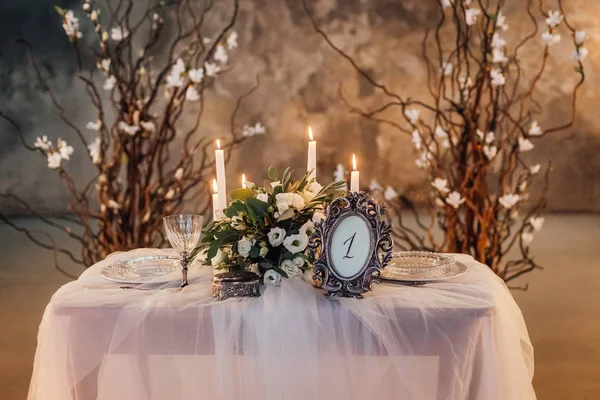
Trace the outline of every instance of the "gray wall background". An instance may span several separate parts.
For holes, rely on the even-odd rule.
[[[243,0],[237,26],[240,48],[230,57],[232,70],[220,78],[208,96],[207,109],[200,134],[220,135],[228,129],[229,119],[237,95],[251,87],[258,73],[261,79],[260,89],[245,104],[238,118],[238,125],[259,120],[267,126],[268,134],[245,142],[228,168],[230,182],[237,182],[244,171],[250,180],[261,182],[270,164],[305,169],[307,124],[312,126],[318,141],[319,180],[328,181],[337,163],[349,165],[351,154],[357,152],[363,184],[373,179],[390,184],[399,190],[425,188],[422,174],[414,165],[415,156],[409,138],[349,113],[338,97],[339,84],[353,104],[365,107],[381,100],[344,60],[332,51],[314,32],[298,0]],[[0,6],[0,107],[22,123],[30,142],[45,134],[54,140],[60,136],[77,147],[67,169],[81,182],[94,171],[84,156],[84,149],[60,121],[35,83],[22,48],[11,43],[20,36],[32,42],[54,89],[71,116],[83,126],[95,116],[74,78],[69,44],[52,3],[45,0],[3,0]],[[424,30],[436,22],[438,4],[433,0],[321,0],[313,2],[313,8],[323,29],[376,78],[404,96],[428,100],[423,86],[425,74],[418,52]],[[530,156],[532,163],[553,161],[549,209],[566,211],[600,211],[600,118],[597,111],[600,98],[597,73],[600,69],[600,27],[596,22],[600,12],[600,1],[570,0],[564,2],[571,24],[589,33],[586,45],[590,52],[585,62],[587,82],[581,92],[577,122],[571,130],[538,141]],[[5,124],[0,124],[0,190],[17,192],[35,205],[63,211],[68,201],[65,188],[54,172],[48,169],[44,157],[24,151]],[[545,110],[539,119],[542,126],[557,124],[568,116],[568,89],[575,78],[570,57],[571,45],[563,35],[563,41],[553,49],[548,71],[541,83],[538,98]],[[509,44],[518,31],[529,30],[520,0],[509,0],[508,4]],[[222,23],[229,1],[216,0],[219,10],[210,18],[207,34]],[[537,42],[523,64],[533,68],[543,47]],[[81,2],[58,1],[59,5],[80,11]]]

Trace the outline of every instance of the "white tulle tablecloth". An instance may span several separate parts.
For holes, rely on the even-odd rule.
[[[189,399],[299,400],[310,399],[401,399],[405,400],[452,399],[513,400],[536,398],[532,386],[533,352],[522,315],[505,285],[483,265],[464,255],[457,255],[457,260],[468,265],[469,271],[457,279],[415,287],[379,285],[363,299],[328,299],[300,278],[283,281],[280,287],[267,286],[260,298],[214,301],[210,290],[212,271],[208,268],[191,268],[191,285],[182,290],[175,285],[146,285],[145,290],[123,289],[99,275],[102,268],[122,254],[114,255],[86,270],[77,281],[65,285],[52,297],[41,322],[29,400],[100,399],[104,400]],[[165,252],[161,250],[140,249],[134,252],[142,254]]]

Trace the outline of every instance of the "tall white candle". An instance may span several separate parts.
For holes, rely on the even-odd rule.
[[[242,180],[241,178],[242,188],[246,188],[247,187],[246,184],[246,179],[245,174],[242,174]]]
[[[353,192],[358,192],[359,190],[359,172],[357,169],[357,164],[355,155],[353,153],[352,159],[353,165],[353,169],[351,172],[351,180],[350,191]]]
[[[312,130],[309,125],[308,130],[309,135],[308,150],[307,171],[311,171],[309,178],[316,178],[316,141],[314,140]]]
[[[219,210],[224,210],[227,206],[226,174],[225,171],[224,150],[220,149],[220,140],[217,139],[217,149],[215,150],[216,172],[217,178],[218,192],[219,196],[218,198],[219,202],[218,207]]]
[[[213,221],[217,221],[218,217],[217,218],[218,213],[219,201],[218,187],[216,179],[213,179],[213,185],[212,183],[213,193],[212,197],[213,215]]]

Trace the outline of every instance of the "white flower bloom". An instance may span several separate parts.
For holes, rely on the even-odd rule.
[[[97,165],[101,163],[101,156],[100,152],[101,148],[101,141],[100,137],[97,137],[94,141],[87,146],[88,151],[93,163]]]
[[[498,32],[497,32],[493,35],[491,44],[492,48],[497,49],[504,47],[506,45],[506,41],[502,38],[500,36]]]
[[[186,99],[189,101],[194,102],[199,100],[200,98],[200,96],[197,90],[192,86],[189,86],[186,92]]]
[[[279,286],[281,282],[282,278],[282,277],[279,273],[272,269],[268,269],[264,274],[264,281],[275,286]]]
[[[303,198],[299,194],[295,193],[280,193],[275,196],[276,204],[279,213],[281,214],[291,207],[297,210],[301,210],[305,206],[305,202]]]
[[[321,222],[322,221],[326,219],[326,217],[324,213],[320,211],[315,211],[311,219],[313,223]]]
[[[139,129],[140,128],[136,125],[130,125],[124,122],[125,121],[120,121],[118,125],[119,129],[131,136],[135,135]]]
[[[395,199],[398,197],[398,193],[390,186],[387,186],[387,187],[384,193],[384,199],[390,201]]]
[[[505,84],[505,78],[500,69],[498,68],[493,68],[490,72],[490,77],[493,78],[491,82],[492,86],[501,86]]]
[[[123,27],[116,27],[111,29],[111,39],[115,41],[121,41],[126,39],[129,35],[129,33],[127,29]]]
[[[289,236],[283,241],[283,245],[290,253],[295,254],[299,252],[303,252],[306,248],[308,244],[309,238],[306,234],[298,234]]]
[[[268,203],[268,194],[266,193],[259,193],[256,198],[261,201]]]
[[[486,136],[485,138],[485,142],[488,144],[491,144],[495,139],[495,133],[493,131],[489,131]]]
[[[447,138],[448,134],[444,129],[439,126],[438,125],[435,129],[434,133],[437,138]]]
[[[529,136],[540,136],[544,133],[543,132],[541,128],[536,120],[534,120],[531,125],[529,130],[528,133]]]
[[[47,151],[49,150],[52,144],[48,139],[49,138],[45,135],[41,137],[37,137],[35,142],[34,143],[34,147]]]
[[[524,247],[529,247],[529,246],[533,240],[534,236],[532,232],[527,232],[523,231],[521,235],[522,242]]]
[[[150,133],[154,132],[156,128],[154,122],[150,121],[140,121],[140,126],[146,131]]]
[[[273,229],[272,227],[267,236],[271,245],[271,246],[276,247],[282,244],[285,239],[286,233],[286,232],[283,228],[275,227]]]
[[[48,167],[52,169],[60,168],[60,164],[63,158],[60,153],[56,152],[52,152],[54,153],[48,153],[47,157]]]
[[[511,209],[513,207],[518,203],[520,199],[520,195],[516,194],[509,193],[502,196],[498,199],[499,203],[505,208],[507,209]]]
[[[116,77],[111,75],[106,80],[103,85],[103,89],[107,91],[109,91],[113,89],[116,83]]]
[[[532,226],[535,231],[539,231],[542,229],[545,219],[542,217],[531,217],[529,220],[530,225]]]
[[[62,26],[66,34],[71,38],[75,39],[79,39],[83,36],[79,30],[80,29],[79,24],[79,19],[74,16],[74,12],[72,10],[68,10],[65,14],[63,18],[63,22]]]
[[[174,176],[175,180],[180,181],[183,177],[184,169],[181,167],[175,171]]]
[[[214,55],[214,59],[222,64],[226,64],[228,61],[228,56],[226,51],[224,47],[223,46],[219,44],[216,48]]]
[[[202,40],[202,41],[205,46],[211,43],[212,39],[207,37],[203,37]]]
[[[225,253],[219,249],[218,249],[216,254],[210,261],[212,266],[219,266],[219,264],[225,260]]]
[[[58,151],[63,159],[65,160],[69,160],[70,159],[70,155],[72,154],[74,150],[72,146],[69,146],[66,142],[66,141],[60,139],[60,137],[57,141],[57,147]]]
[[[90,8],[91,7],[89,3],[87,3],[87,2],[83,4],[82,8],[84,11],[88,11]]]
[[[461,204],[463,204],[465,200],[458,192],[454,191],[453,190],[446,198],[446,203],[456,209],[458,209],[459,208]]]
[[[101,120],[97,120],[96,122],[91,121],[86,124],[86,128],[90,130],[97,131],[99,131],[100,130],[102,126],[102,122]]]
[[[97,68],[102,71],[107,72],[109,72],[110,67],[111,63],[111,59],[109,58],[105,59],[103,59],[99,62],[97,64]]]
[[[466,24],[470,26],[474,24],[477,20],[477,18],[480,14],[482,12],[478,9],[475,8],[465,9],[465,18]]]
[[[519,137],[521,138],[518,139],[519,150],[520,152],[524,152],[532,150],[534,148],[534,144],[528,139]]]
[[[562,21],[563,20],[563,16],[561,15],[560,11],[556,10],[558,11],[549,11],[548,16],[547,20],[546,18],[546,23],[549,27],[553,28],[559,25]]]
[[[453,71],[453,64],[452,64],[448,62],[443,62],[442,67],[442,72],[444,76],[451,76]]]
[[[495,146],[487,146],[487,145],[483,147],[483,152],[487,159],[491,161],[496,155],[497,153],[497,147]]]
[[[175,195],[175,191],[174,189],[170,189],[165,195],[165,199],[167,200],[171,200]]]
[[[295,257],[292,261],[295,266],[299,268],[301,268],[303,267],[305,263],[305,259],[301,257]]]
[[[383,187],[374,179],[372,179],[369,185],[369,190],[373,192],[374,191],[382,191],[383,189]]]
[[[244,258],[248,257],[251,250],[253,244],[251,240],[245,237],[244,237],[237,242],[238,249],[238,253]]]
[[[416,124],[418,122],[420,113],[420,110],[415,108],[412,108],[405,111],[405,115],[409,120],[412,124]]]
[[[314,232],[315,228],[314,223],[310,220],[305,223],[302,226],[299,231],[302,234],[304,234],[310,237]]]
[[[101,37],[101,41],[103,42],[107,42],[109,37],[107,32],[105,31],[103,31]]]
[[[553,34],[548,31],[547,31],[543,33],[542,33],[541,37],[543,42],[548,46],[559,43],[561,39],[561,35],[559,34]]]
[[[431,186],[438,190],[441,193],[449,193],[448,182],[446,179],[440,178],[439,177],[434,179],[434,180],[431,184]]]
[[[497,15],[496,24],[497,27],[505,31],[508,29],[508,25],[506,23],[506,17],[500,10]]]
[[[212,77],[217,75],[221,70],[220,66],[218,64],[214,63],[206,62],[204,66],[204,69],[207,76]]]
[[[577,45],[581,45],[586,38],[587,37],[587,33],[584,31],[576,31],[575,36],[575,41]]]
[[[166,81],[167,88],[180,87],[184,85],[184,81],[182,77],[179,73],[176,74],[172,72],[167,76]]]
[[[420,150],[422,145],[422,140],[418,130],[414,130],[412,133],[412,137],[411,140],[415,146],[416,150]]]
[[[572,54],[572,59],[578,62],[582,62],[587,57],[588,53],[588,49],[584,47],[579,47],[579,48],[573,51]]]
[[[266,130],[266,128],[260,123],[262,122],[256,122],[255,126],[253,128],[254,132],[254,135],[260,135],[265,134]]]
[[[441,5],[444,9],[452,6],[453,2],[453,0],[441,0]]]
[[[539,164],[533,165],[535,166],[530,167],[529,171],[531,175],[535,175],[540,171],[541,167],[541,165]]]
[[[432,157],[431,153],[428,153],[427,151],[423,151],[420,156],[415,162],[418,168],[427,168],[430,164],[430,160]]]
[[[505,55],[503,49],[498,48],[494,48],[493,50],[492,57],[492,62],[495,63],[503,63],[507,61],[508,61],[508,59]]]
[[[436,206],[440,207],[444,207],[445,205],[444,201],[439,198],[435,198],[434,202],[436,205]]]
[[[98,14],[99,10],[95,10],[90,13],[90,20],[93,21],[97,21],[98,17]]]
[[[200,83],[202,80],[204,75],[204,71],[202,67],[198,69],[190,69],[188,72],[188,76],[190,80],[194,83]]]
[[[238,33],[236,31],[232,31],[228,37],[227,40],[227,46],[229,50],[230,50],[234,49],[238,47],[238,43],[237,41],[238,37]]]
[[[279,181],[274,181],[276,182],[271,182],[271,186],[274,190],[277,186],[281,186],[281,182]]]
[[[297,276],[301,274],[301,270],[296,266],[292,260],[283,260],[280,266],[281,269],[285,272],[289,279]]]
[[[114,210],[118,210],[121,209],[121,205],[112,199],[108,201],[108,207]]]

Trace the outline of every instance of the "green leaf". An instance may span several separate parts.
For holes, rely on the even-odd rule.
[[[58,14],[62,16],[63,18],[66,12],[64,9],[56,5],[54,5],[55,10],[59,13]]]
[[[225,208],[223,212],[227,217],[232,218],[237,215],[237,211],[233,208],[231,207]]]
[[[260,257],[260,247],[256,245],[252,247],[249,254],[249,257],[253,259],[256,258]]]
[[[265,193],[269,194],[273,194],[273,188],[270,181],[265,180],[263,183],[264,187],[263,188],[265,192]]]
[[[262,222],[253,209],[247,202],[246,204],[246,208],[248,215],[249,219],[254,223],[258,223],[260,224]]]
[[[281,255],[281,260],[293,260],[295,257],[296,256],[292,253],[286,250],[287,251],[282,252]]]
[[[273,189],[273,193],[274,197],[276,195],[284,192],[284,190],[282,186],[275,186],[275,188]]]
[[[245,184],[246,184],[246,188],[253,189],[257,186],[256,185],[254,182],[246,181]]]
[[[262,218],[263,217],[268,216],[268,212],[267,210],[269,206],[268,204],[262,201],[255,198],[247,198],[246,200],[246,204],[251,207],[257,216]]]
[[[229,198],[232,200],[237,200],[244,201],[249,197],[253,197],[255,193],[255,190],[251,189],[244,188],[240,188],[234,190],[229,193]]]
[[[276,266],[273,266],[272,269],[279,273],[281,275],[286,278],[288,278],[288,276],[286,272],[280,268]]]
[[[207,253],[207,261],[210,262],[210,260],[216,256],[219,249],[218,244],[217,242],[212,242]]]
[[[292,218],[294,215],[294,210],[290,208],[284,212],[284,213],[279,216],[277,220],[278,222],[286,220]]]
[[[268,176],[271,180],[276,181],[277,181],[279,174],[277,168],[272,165],[268,167]]]

